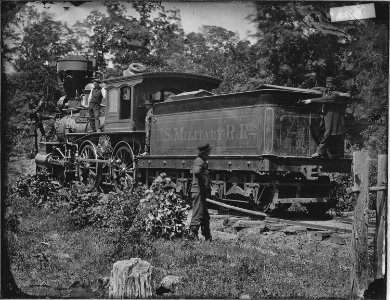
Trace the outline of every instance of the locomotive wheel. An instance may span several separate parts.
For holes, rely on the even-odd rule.
[[[79,181],[85,185],[85,191],[88,192],[94,189],[99,186],[101,177],[100,166],[98,162],[92,162],[80,161],[78,165],[78,173]],[[88,142],[82,149],[80,152],[80,158],[89,159],[97,159],[97,153],[95,145],[91,142]]]
[[[118,191],[128,190],[132,190],[134,184],[135,172],[133,164],[134,160],[134,156],[132,151],[129,145],[126,144],[121,146],[115,151],[113,155],[113,159],[116,163],[113,168],[113,178],[115,189]]]

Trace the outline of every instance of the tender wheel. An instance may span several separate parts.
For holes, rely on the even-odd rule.
[[[267,213],[272,213],[275,209],[272,205],[272,201],[274,196],[274,192],[272,188],[264,187],[259,191],[259,193],[257,203],[255,203],[252,201],[250,201],[252,208],[252,209],[260,211]]]
[[[95,162],[84,161],[80,161],[78,165],[78,173],[79,181],[85,185],[85,191],[87,192],[91,191],[97,187],[100,183],[101,176],[100,167],[99,163]],[[87,143],[82,149],[79,155],[81,159],[97,159],[97,153],[95,145],[92,143]]]
[[[135,175],[134,164],[133,166],[134,158],[133,152],[128,145],[122,145],[115,151],[113,155],[113,159],[115,163],[113,167],[113,179],[115,188],[117,191],[130,190],[133,188]]]

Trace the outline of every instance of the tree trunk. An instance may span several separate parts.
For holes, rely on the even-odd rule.
[[[363,298],[364,292],[368,288],[369,274],[368,243],[368,217],[367,213],[368,207],[369,181],[368,182],[369,166],[369,155],[368,151],[353,152],[353,165],[354,183],[358,190],[358,196],[354,214],[351,250],[352,254],[351,287],[351,294],[352,298]]]
[[[129,260],[117,261],[113,266],[111,273],[109,292],[109,298],[122,299],[127,298],[131,299],[138,298],[150,298],[152,295],[152,289],[151,278],[152,268],[149,263],[138,258],[132,258]]]
[[[386,224],[387,202],[387,192],[381,191],[377,192],[376,213],[376,223],[375,246],[375,254],[376,260],[374,270],[375,279],[379,279],[384,277],[386,269],[385,262],[386,264]],[[377,186],[387,186],[387,155],[378,155],[378,161]]]

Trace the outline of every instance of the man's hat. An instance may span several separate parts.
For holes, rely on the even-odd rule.
[[[327,77],[326,79],[326,83],[327,82],[333,83],[334,81],[334,77]]]
[[[206,152],[212,148],[213,147],[208,144],[210,143],[205,143],[207,144],[203,144],[197,147],[198,149],[198,154],[202,154]]]

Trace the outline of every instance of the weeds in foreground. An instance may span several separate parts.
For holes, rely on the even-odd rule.
[[[183,282],[177,288],[175,295],[186,298],[237,298],[243,295],[248,295],[253,298],[293,298],[346,297],[348,292],[348,250],[347,246],[337,248],[326,242],[311,241],[307,236],[289,237],[279,234],[262,235],[251,238],[247,237],[233,242],[215,241],[211,244],[195,244],[180,238],[169,240],[155,238],[151,240],[147,235],[145,219],[153,209],[153,205],[138,206],[149,193],[145,187],[139,186],[133,194],[79,195],[76,190],[59,191],[58,201],[67,205],[49,206],[52,198],[48,198],[44,201],[30,201],[34,196],[30,193],[21,194],[13,193],[8,204],[22,215],[9,219],[10,227],[14,226],[16,236],[12,244],[12,269],[19,285],[24,291],[32,294],[56,297],[66,295],[58,291],[66,290],[78,281],[96,291],[98,283],[109,277],[113,262],[119,260],[140,257],[150,262],[154,268],[153,279],[156,285],[165,275],[175,275],[183,277]],[[93,294],[95,298],[106,298],[107,288]],[[160,197],[172,191],[162,188]],[[161,199],[157,196],[153,201]],[[74,211],[72,216],[68,210]]]

